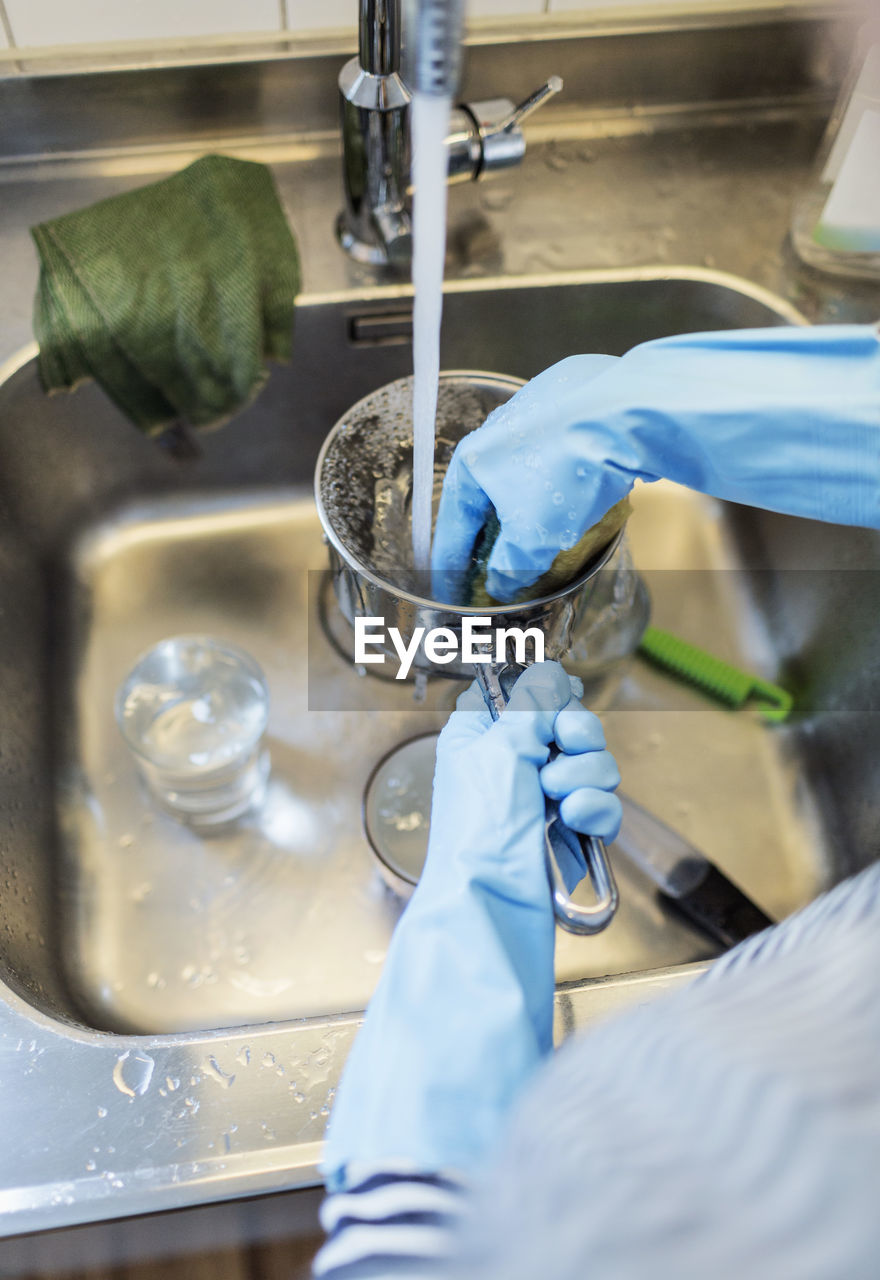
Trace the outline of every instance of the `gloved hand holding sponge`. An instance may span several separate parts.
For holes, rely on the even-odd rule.
[[[498,601],[508,601],[547,572],[560,550],[570,548],[641,480],[665,477],[715,497],[824,521],[880,527],[880,342],[876,325],[842,325],[807,328],[788,327],[683,335],[647,342],[621,357],[586,355],[569,357],[537,376],[456,447],[444,484],[432,554],[437,593],[452,601],[487,518],[495,516],[501,528],[488,558],[486,589]]]

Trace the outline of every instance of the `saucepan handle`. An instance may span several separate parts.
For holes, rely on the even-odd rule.
[[[605,929],[616,913],[619,895],[604,843],[599,837],[583,836],[571,831],[562,821],[557,802],[547,798],[546,805],[544,836],[545,844],[545,859],[556,920],[565,931],[580,935],[593,935]],[[510,689],[523,668],[513,663],[501,668],[493,663],[476,664],[477,680],[493,720],[497,720],[508,702]],[[558,843],[571,844],[573,840],[578,844],[596,900],[586,905],[577,904],[568,893],[557,855]]]

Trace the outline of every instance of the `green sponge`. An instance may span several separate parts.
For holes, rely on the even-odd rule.
[[[572,548],[559,552],[547,572],[533,584],[517,593],[512,603],[519,604],[548,595],[560,590],[579,576],[593,558],[607,546],[622,528],[631,511],[629,499],[624,498],[611,508],[599,522],[591,527]],[[500,523],[493,509],[475,544],[472,571],[466,591],[466,603],[472,607],[483,608],[496,606],[502,603],[491,596],[486,589],[486,580],[489,557],[500,530]]]

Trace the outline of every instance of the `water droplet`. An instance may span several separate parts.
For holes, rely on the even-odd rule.
[[[560,145],[556,142],[551,142],[548,147],[545,156],[545,162],[548,168],[558,172],[564,171],[569,167],[570,161],[570,157],[560,150]]]
[[[134,842],[134,837],[129,832],[119,838],[118,844],[120,848],[125,849],[130,848]]]
[[[96,1167],[96,1163],[94,1159],[89,1159],[86,1163],[85,1167],[87,1172],[91,1172],[95,1171]]]
[[[149,1087],[154,1067],[154,1061],[151,1056],[140,1051],[128,1050],[118,1058],[113,1071],[113,1081],[119,1091],[131,1098],[143,1095]]]
[[[200,1068],[206,1076],[214,1081],[224,1088],[229,1088],[234,1082],[236,1077],[234,1073],[228,1073],[222,1070],[217,1061],[215,1055],[211,1055],[202,1063]]]
[[[268,1051],[264,1053],[260,1065],[266,1068],[274,1066],[276,1063],[276,1059],[274,1054]]]
[[[514,197],[513,187],[495,184],[485,186],[480,193],[482,206],[489,212],[501,212],[512,204]]]
[[[97,1107],[97,1113],[100,1118],[105,1118],[108,1113],[107,1109],[104,1107]]]

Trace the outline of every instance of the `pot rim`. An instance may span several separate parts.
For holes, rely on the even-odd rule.
[[[612,557],[623,537],[625,525],[588,564],[578,577],[552,593],[521,602],[486,606],[457,605],[417,595],[381,577],[361,561],[345,544],[339,536],[322,501],[321,488],[322,473],[326,457],[350,417],[382,390],[413,382],[410,375],[378,387],[353,405],[331,428],[324,440],[316,463],[314,489],[317,511],[325,537],[348,567],[376,587],[420,610],[449,613],[459,617],[508,617],[521,612],[526,613],[557,602],[581,589]],[[525,380],[513,376],[466,369],[442,370],[438,377],[441,383],[463,378],[517,390],[526,385]]]

